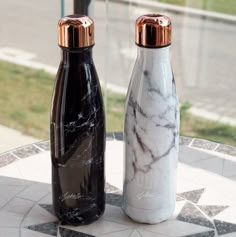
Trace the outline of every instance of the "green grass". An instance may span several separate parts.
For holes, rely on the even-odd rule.
[[[173,4],[177,5],[190,7],[200,9],[216,12],[229,14],[234,15],[236,15],[236,1],[234,0],[154,0],[160,2]]]
[[[52,91],[54,82],[54,76],[39,70],[35,70],[0,61],[0,124],[17,129],[26,134],[34,136],[43,139],[48,139],[49,135],[49,117]],[[236,128],[225,124],[210,121],[191,115],[188,111],[191,106],[189,103],[184,103],[181,107],[181,135],[199,137],[223,143],[231,144],[236,146]],[[123,126],[125,96],[108,91],[107,92],[107,131],[123,131]]]

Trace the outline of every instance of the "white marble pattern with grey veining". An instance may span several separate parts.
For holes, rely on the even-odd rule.
[[[125,125],[125,164],[124,195],[123,208],[127,215],[137,221],[145,223],[157,223],[167,219],[173,214],[175,206],[176,176],[178,156],[179,120],[178,99],[177,99],[175,83],[169,59],[169,47],[154,49],[142,48],[138,47],[138,55],[132,76],[128,92],[126,104]]]

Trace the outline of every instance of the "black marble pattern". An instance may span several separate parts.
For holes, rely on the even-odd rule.
[[[27,226],[26,228],[31,230],[46,234],[54,236],[57,236],[57,232],[58,224],[60,223],[56,222],[52,222],[50,223],[46,223],[35,225]]]
[[[122,195],[114,193],[107,193],[106,196],[106,204],[115,205],[113,206],[121,207],[122,205]]]
[[[209,141],[208,141],[201,139],[194,139],[194,140],[191,146],[194,147],[200,148],[208,150],[214,150],[216,148],[217,144],[217,143]]]
[[[4,166],[8,165],[18,159],[13,155],[10,153],[6,153],[1,155],[0,156],[0,167],[4,167]]]
[[[178,220],[182,221],[199,225],[214,229],[214,225],[211,222],[211,221],[206,218],[194,205],[190,203],[186,203],[180,213],[177,217],[177,221]]]
[[[44,142],[40,142],[36,144],[37,146],[46,151],[49,151],[50,149],[50,145],[49,141],[42,141]]]
[[[30,146],[22,147],[13,151],[12,153],[18,157],[21,158],[26,158],[33,155],[37,154],[41,152],[41,150],[37,148],[33,145],[28,145]]]
[[[65,228],[59,227],[59,237],[95,237],[95,236],[79,232],[71,230]]]
[[[227,207],[228,209],[228,206],[224,206],[210,205],[198,205],[199,208],[206,214],[210,217],[214,217],[215,216],[226,209]]]
[[[195,234],[191,235],[183,236],[186,237],[214,237],[215,235],[215,231],[213,230],[211,231],[200,233]]]
[[[236,232],[236,224],[234,224],[218,220],[214,220],[215,225],[218,233],[218,235],[222,235],[230,233]]]
[[[177,195],[179,196],[194,203],[198,203],[199,200],[201,196],[204,191],[204,187],[203,189],[200,189],[186,192],[180,193]]]

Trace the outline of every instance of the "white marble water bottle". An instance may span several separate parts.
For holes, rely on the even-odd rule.
[[[128,216],[138,222],[151,224],[158,223],[167,219],[173,214],[175,207],[176,195],[176,177],[178,157],[179,117],[178,101],[173,73],[171,68],[169,56],[169,50],[171,42],[171,22],[169,18],[162,15],[154,14],[139,17],[136,22],[136,42],[138,50],[138,54],[128,91],[126,102],[125,125],[124,133],[125,135],[125,167],[123,197],[123,209]]]

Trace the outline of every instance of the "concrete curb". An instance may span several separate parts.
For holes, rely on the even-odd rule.
[[[136,5],[142,7],[154,9],[160,9],[178,14],[183,14],[198,17],[209,19],[226,22],[231,24],[235,24],[236,22],[236,16],[227,14],[213,12],[204,10],[196,9],[188,7],[183,7],[171,4],[163,3],[147,0],[110,0],[110,1],[119,3],[123,4]]]

